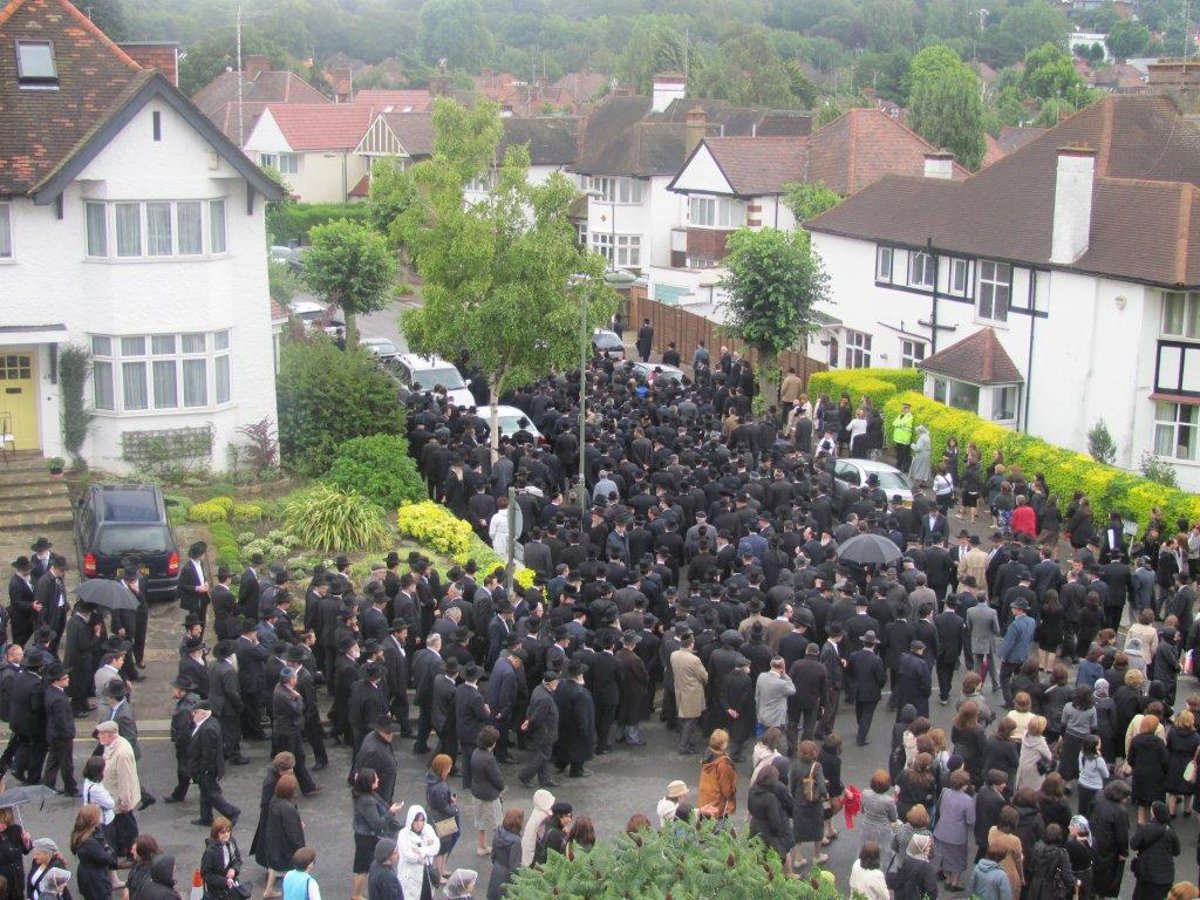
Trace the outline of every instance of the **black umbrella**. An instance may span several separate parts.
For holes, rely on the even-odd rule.
[[[76,589],[76,593],[82,601],[112,610],[135,610],[139,607],[137,599],[122,581],[104,578],[97,578],[83,581]]]
[[[20,806],[26,803],[40,801],[44,804],[45,799],[57,796],[58,792],[53,788],[40,784],[31,784],[31,785],[12,788],[0,793],[0,808],[12,808],[16,812],[17,820],[21,823]]]
[[[838,555],[839,559],[864,565],[887,565],[901,558],[902,552],[898,546],[886,536],[870,533],[854,535],[838,547]]]

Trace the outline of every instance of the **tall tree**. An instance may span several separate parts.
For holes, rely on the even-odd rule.
[[[934,45],[924,49],[914,57],[911,69],[910,122],[914,130],[928,141],[953,153],[963,165],[973,170],[981,164],[986,147],[983,109],[978,78],[953,50],[941,45]]]
[[[1131,21],[1120,21],[1113,25],[1106,39],[1106,43],[1110,52],[1119,60],[1140,56],[1145,50],[1150,41],[1151,33],[1147,27],[1139,23]]]
[[[494,38],[486,23],[482,7],[477,0],[427,0],[420,11],[420,40],[422,53],[428,64],[437,65],[444,59],[448,67],[476,71],[489,60],[495,50]]]
[[[785,107],[793,102],[790,74],[772,45],[769,34],[764,27],[738,24],[722,36],[719,53],[713,54],[706,66],[689,79],[693,83],[688,87],[698,96],[729,100],[736,105],[753,106]]]
[[[313,227],[309,234],[311,244],[304,254],[304,280],[313,291],[330,303],[340,307],[346,319],[346,343],[352,347],[357,345],[357,316],[384,309],[391,297],[395,273],[395,260],[384,237],[365,225],[341,219]]]
[[[822,181],[784,184],[784,203],[791,211],[801,225],[818,215],[838,205],[843,199],[837,192],[828,187]]]
[[[640,93],[649,94],[654,74],[664,72],[683,73],[689,64],[684,27],[669,17],[658,15],[642,15],[631,20],[628,41],[621,59],[619,71],[623,79],[634,84]]]
[[[728,329],[758,352],[758,379],[769,404],[778,403],[779,382],[778,354],[795,346],[804,346],[804,338],[812,329],[812,306],[828,297],[828,280],[820,261],[812,251],[809,233],[802,229],[790,232],[767,228],[756,230],[742,228],[727,239],[728,254],[723,262],[729,274],[721,282],[728,295],[725,305]]]
[[[528,183],[528,148],[511,146],[496,165],[501,128],[497,104],[478,101],[470,111],[444,98],[435,104],[434,120],[436,136],[433,157],[410,170],[421,198],[400,215],[401,234],[423,279],[423,306],[407,313],[400,324],[413,349],[455,359],[464,353],[485,373],[494,399],[505,391],[578,365],[581,348],[581,316],[586,311],[584,329],[589,341],[592,328],[607,321],[616,307],[616,295],[604,282],[605,259],[581,248],[566,212],[578,189],[559,173],[540,184]],[[488,200],[465,206],[463,192],[468,182],[495,166],[494,187]],[[493,448],[497,447],[498,430],[494,415],[491,430]]]

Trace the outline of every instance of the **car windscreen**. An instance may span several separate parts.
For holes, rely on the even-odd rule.
[[[118,556],[131,553],[149,554],[166,552],[172,545],[170,534],[163,525],[110,524],[101,528],[97,540],[96,550],[103,555]]]
[[[365,345],[367,350],[377,355],[388,355],[393,356],[399,354],[395,345],[387,341],[380,341]]]
[[[441,385],[450,390],[465,388],[466,386],[459,372],[454,368],[446,368],[442,369],[433,369],[414,371],[412,378],[414,386],[424,390],[430,390],[436,385]]]
[[[621,347],[624,343],[613,333],[604,333],[594,335],[593,342],[596,347],[600,349],[611,349]]]
[[[906,476],[898,472],[879,471],[872,473],[878,477],[879,486],[885,490],[891,488],[907,490],[911,490],[911,485]]]

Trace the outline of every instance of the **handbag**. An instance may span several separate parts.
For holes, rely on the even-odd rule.
[[[444,840],[456,835],[459,831],[459,825],[456,817],[447,817],[447,818],[434,822],[433,825],[435,833],[440,839]]]
[[[1047,775],[1055,769],[1055,763],[1052,757],[1049,759],[1039,756],[1036,762],[1036,767],[1038,775]]]
[[[1186,782],[1195,783],[1196,779],[1196,765],[1195,760],[1191,760],[1185,767],[1183,774],[1183,778]]]

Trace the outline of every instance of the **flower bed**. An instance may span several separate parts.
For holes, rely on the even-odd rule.
[[[503,567],[505,563],[491,548],[478,538],[470,524],[456,516],[443,506],[432,501],[422,501],[403,505],[397,511],[397,527],[401,533],[462,564],[472,558],[483,572],[489,572],[498,567]],[[515,582],[523,588],[533,585],[534,571],[518,565],[514,575]]]

